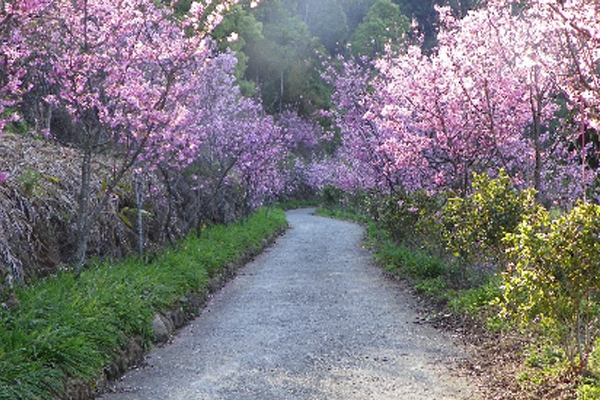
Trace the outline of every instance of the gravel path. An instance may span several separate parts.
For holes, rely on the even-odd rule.
[[[418,324],[418,315],[411,306],[412,299],[371,264],[369,252],[361,248],[363,229],[355,224],[313,216],[309,210],[295,210],[287,214],[291,229],[272,247],[242,270],[239,276],[214,297],[200,317],[179,332],[171,344],[150,352],[145,367],[129,373],[113,387],[114,392],[101,396],[102,400],[293,400],[424,400],[479,399],[475,387],[452,372],[455,363],[465,356],[450,338],[429,326]]]

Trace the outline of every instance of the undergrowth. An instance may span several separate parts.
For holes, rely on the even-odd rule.
[[[186,294],[203,292],[210,276],[217,275],[222,267],[238,260],[248,251],[259,251],[264,245],[264,239],[287,225],[282,211],[262,209],[247,220],[226,226],[215,226],[204,231],[201,237],[190,236],[175,249],[166,250],[149,262],[132,258],[117,264],[104,263],[85,270],[78,278],[67,272],[20,289],[16,293],[18,307],[0,312],[0,400],[38,400],[65,397],[68,383],[77,380],[93,385],[103,373],[103,369],[119,351],[129,338],[141,338],[145,348],[150,347],[152,339],[151,322],[154,313],[174,305]]]
[[[315,208],[319,206],[319,200],[288,200],[286,201],[282,201],[275,204],[275,207],[281,209],[285,211],[294,209],[307,208]]]
[[[544,390],[559,389],[543,398],[561,399],[600,400],[600,339],[596,340],[587,371],[579,376],[573,374],[566,354],[556,343],[551,331],[538,327],[538,331],[533,332],[531,325],[521,327],[517,322],[502,315],[501,308],[505,287],[504,279],[487,266],[479,268],[473,263],[469,264],[454,254],[439,255],[431,250],[432,246],[417,247],[413,240],[409,246],[394,239],[394,233],[367,217],[350,212],[341,211],[339,207],[318,208],[318,214],[362,223],[366,229],[365,245],[372,251],[375,261],[388,272],[407,280],[417,293],[427,296],[439,304],[445,305],[444,315],[453,314],[463,319],[467,317],[476,322],[476,326],[484,326],[492,335],[505,334],[521,334],[525,337],[536,337],[535,344],[525,348],[522,355],[523,364],[520,368],[520,373],[514,378],[525,393],[520,398],[532,398],[530,393],[539,393]]]
[[[363,214],[355,212],[353,209],[342,209],[338,207],[319,207],[316,212],[319,215],[327,217],[334,218],[362,223],[367,223],[371,220]]]

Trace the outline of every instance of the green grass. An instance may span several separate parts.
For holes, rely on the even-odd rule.
[[[493,304],[501,295],[501,278],[493,277],[486,283],[480,286],[455,292],[451,297],[449,304],[450,308],[456,312],[466,313],[472,316],[480,315],[491,308]]]
[[[347,209],[343,210],[338,207],[320,207],[316,209],[316,214],[322,216],[339,219],[361,223],[369,223],[369,218],[363,215],[357,213],[351,209]]]
[[[294,209],[307,208],[315,208],[319,206],[319,200],[289,200],[285,201],[279,202],[274,206],[285,211]]]
[[[200,238],[191,236],[182,242],[177,250],[169,249],[158,255],[150,262],[132,258],[117,264],[105,263],[83,271],[78,279],[68,272],[23,288],[16,293],[19,304],[17,311],[0,311],[0,400],[31,400],[52,399],[64,395],[68,381],[75,379],[92,384],[102,375],[103,368],[112,360],[129,338],[141,338],[146,348],[150,347],[152,339],[151,321],[155,311],[177,305],[183,295],[205,291],[209,278],[219,273],[223,266],[237,261],[248,251],[257,252],[264,244],[264,239],[286,225],[283,211],[262,209],[247,220],[226,226],[217,226],[207,229]]]

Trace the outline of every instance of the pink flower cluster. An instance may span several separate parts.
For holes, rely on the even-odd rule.
[[[458,21],[448,9],[440,9],[444,28],[439,35],[439,46],[432,55],[424,55],[418,47],[411,47],[401,54],[390,54],[376,63],[377,74],[370,75],[363,62],[342,62],[343,69],[328,68],[327,78],[334,86],[335,118],[341,133],[342,146],[332,162],[348,171],[338,186],[356,185],[355,189],[377,188],[386,191],[426,189],[431,190],[454,190],[465,194],[470,188],[472,172],[493,172],[503,168],[508,172],[516,185],[535,187],[546,201],[565,204],[581,197],[598,174],[587,162],[598,152],[593,143],[585,141],[590,133],[600,130],[600,6],[594,0],[530,1],[517,13],[513,1],[495,0]],[[561,98],[570,115],[562,120],[558,114],[560,103]],[[337,171],[329,175],[331,183],[341,178]],[[366,174],[372,179],[358,179]]]
[[[0,44],[5,64],[0,67],[8,76],[8,81],[0,91],[0,108],[15,104],[28,89],[22,79],[26,72],[29,80],[37,79],[47,82],[58,90],[44,98],[47,106],[66,110],[78,128],[83,142],[89,150],[107,139],[126,155],[122,166],[114,168],[113,177],[130,167],[140,171],[151,171],[159,167],[182,170],[195,162],[205,169],[196,180],[197,187],[216,188],[225,185],[245,191],[244,198],[255,206],[280,192],[287,179],[283,162],[293,148],[315,145],[315,125],[289,111],[276,120],[265,113],[259,101],[241,97],[234,78],[235,57],[233,53],[217,54],[207,34],[218,22],[227,2],[206,10],[199,2],[194,2],[188,16],[174,18],[167,7],[157,7],[147,0],[85,1],[59,0],[53,1],[29,0],[18,3],[19,9],[6,4],[0,19]]]

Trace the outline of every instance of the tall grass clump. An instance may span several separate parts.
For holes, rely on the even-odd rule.
[[[103,263],[83,271],[78,278],[66,272],[16,291],[17,307],[0,311],[0,400],[38,400],[64,398],[71,383],[76,382],[93,386],[103,378],[103,370],[132,338],[140,339],[144,349],[150,347],[153,337],[151,322],[155,312],[175,306],[185,294],[205,292],[210,277],[217,275],[225,265],[239,261],[245,254],[258,252],[266,243],[266,239],[287,225],[283,211],[262,209],[248,219],[226,226],[214,226],[204,231],[201,237],[191,236],[180,243],[177,249],[169,249],[159,254],[150,262],[132,258],[117,264]]]

